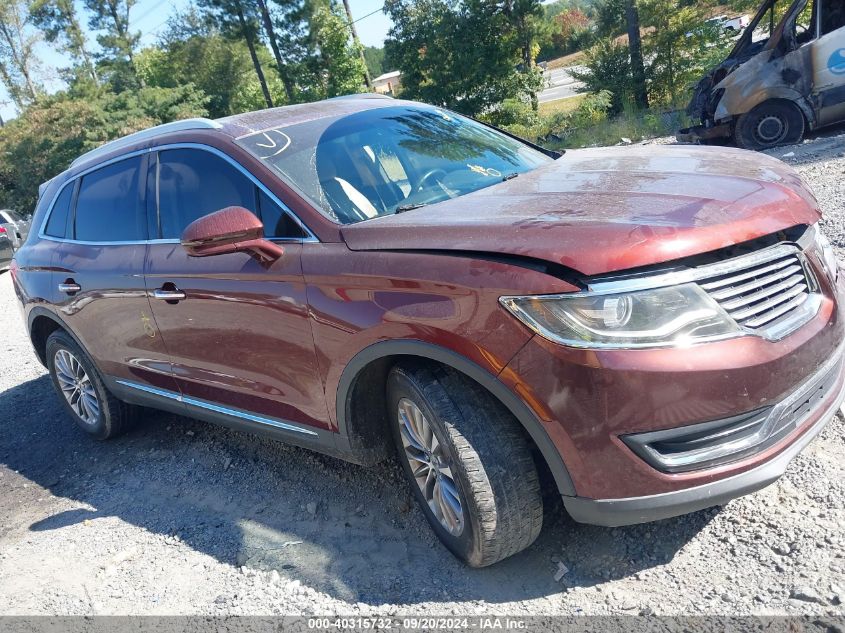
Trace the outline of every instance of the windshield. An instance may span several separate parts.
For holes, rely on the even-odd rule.
[[[264,131],[239,138],[239,144],[282,174],[334,221],[347,224],[396,213],[460,196],[503,181],[554,160],[523,143],[474,121],[434,107],[402,105],[373,109],[339,117],[331,117]]]

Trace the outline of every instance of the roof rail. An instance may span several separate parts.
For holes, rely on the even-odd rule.
[[[134,144],[144,140],[153,138],[164,133],[203,129],[219,129],[223,126],[215,121],[205,118],[191,118],[163,124],[130,134],[108,142],[76,158],[71,164],[70,168],[96,157]]]
[[[345,95],[337,96],[325,100],[329,101],[334,100],[359,99],[393,99],[393,97],[385,94],[375,93],[360,93]]]

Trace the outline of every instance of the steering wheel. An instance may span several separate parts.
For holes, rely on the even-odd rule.
[[[436,175],[440,175],[443,177],[447,176],[447,173],[441,168],[433,168],[426,172],[420,179],[417,184],[416,189],[417,194],[423,190],[428,180],[435,177]]]

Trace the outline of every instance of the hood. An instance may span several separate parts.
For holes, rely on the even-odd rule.
[[[570,151],[554,162],[510,180],[460,197],[396,215],[386,216],[343,227],[342,236],[351,250],[422,250],[483,252],[531,257],[557,263],[588,276],[669,261],[722,248],[801,224],[812,224],[820,218],[819,205],[798,176],[788,165],[762,154],[723,148],[648,145],[625,148],[608,148]]]

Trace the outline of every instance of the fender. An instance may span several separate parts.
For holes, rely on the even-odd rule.
[[[718,122],[727,120],[749,112],[755,107],[768,100],[777,99],[792,102],[800,109],[808,123],[808,128],[813,130],[816,126],[815,112],[808,98],[796,90],[783,86],[774,86],[756,91],[752,96],[742,101],[741,108],[735,106],[739,104],[729,104],[725,102],[733,97],[726,91],[715,109],[714,120]]]
[[[495,375],[456,352],[419,340],[390,340],[376,343],[362,350],[352,358],[343,371],[338,386],[336,405],[336,416],[340,437],[347,437],[347,417],[350,391],[360,371],[373,361],[392,356],[413,356],[437,361],[473,379],[485,388],[506,407],[528,433],[540,451],[554,478],[560,494],[566,496],[575,496],[575,489],[562,458],[540,422],[523,401],[504,385]]]

